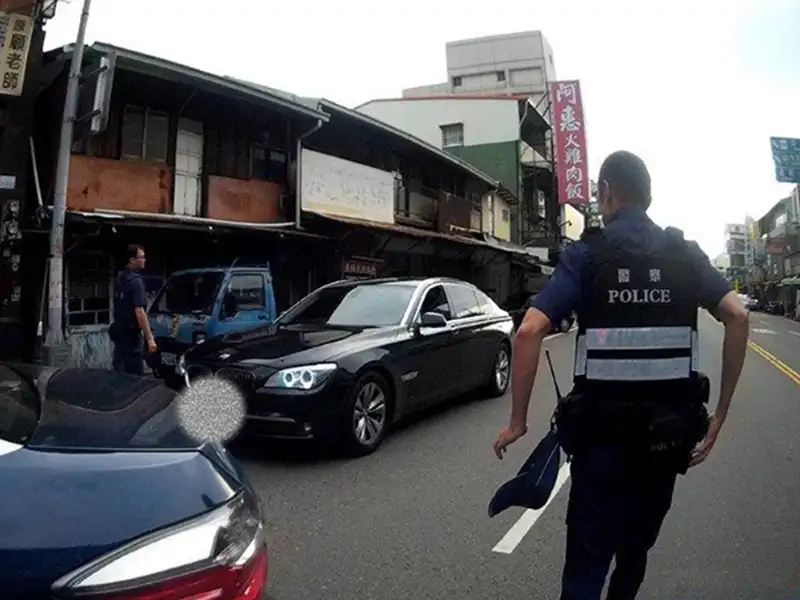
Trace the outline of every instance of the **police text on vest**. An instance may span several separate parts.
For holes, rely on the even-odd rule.
[[[614,304],[618,303],[627,304],[666,304],[671,303],[671,294],[670,289],[610,289],[608,292],[608,304]]]

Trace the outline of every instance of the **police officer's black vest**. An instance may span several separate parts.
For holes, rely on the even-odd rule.
[[[698,367],[697,344],[697,319],[698,305],[694,275],[688,264],[687,245],[680,230],[669,228],[665,231],[667,242],[662,250],[651,254],[632,253],[620,244],[615,243],[599,229],[588,229],[582,237],[587,246],[591,262],[593,284],[590,303],[579,312],[574,377],[575,389],[590,397],[613,400],[661,399],[674,400],[676,394],[684,394],[696,380]]]

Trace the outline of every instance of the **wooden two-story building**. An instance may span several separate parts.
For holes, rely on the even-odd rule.
[[[326,100],[307,99],[248,82],[213,74],[98,42],[84,51],[87,65],[101,57],[114,57],[107,122],[100,133],[75,140],[70,166],[65,245],[65,324],[74,364],[107,365],[111,351],[106,331],[113,312],[111,293],[115,271],[121,267],[125,245],[138,242],[146,247],[148,292],[155,293],[169,274],[181,268],[228,265],[234,260],[271,265],[279,312],[326,281],[350,276],[444,274],[471,279],[498,297],[508,293],[507,264],[514,252],[486,241],[481,233],[481,201],[494,193],[515,200],[498,182],[458,158],[376,120]],[[71,47],[50,52],[44,60],[64,65],[61,73],[38,100],[33,141],[38,193],[28,203],[23,295],[29,332],[42,331],[44,278],[59,133]]]
[[[292,199],[289,195],[289,164],[297,150],[297,140],[329,119],[328,115],[312,107],[230,79],[99,42],[86,49],[84,61],[89,65],[99,56],[114,56],[114,68],[107,124],[100,134],[80,139],[74,144],[69,176],[65,248],[65,323],[76,363],[105,363],[109,351],[106,330],[112,316],[111,293],[114,272],[121,267],[125,245],[138,242],[146,247],[148,292],[154,295],[169,273],[182,268],[229,264],[234,260],[271,264],[278,303],[282,310],[317,284],[315,267],[325,252],[318,236],[296,230]],[[43,206],[52,204],[58,142],[71,47],[51,52],[45,60],[64,63],[62,73],[38,101],[34,141]],[[46,236],[39,236],[40,242],[27,255],[29,311],[40,304],[42,295],[34,283],[42,280],[47,245]]]

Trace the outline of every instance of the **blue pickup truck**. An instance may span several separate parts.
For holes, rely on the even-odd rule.
[[[263,267],[252,267],[206,268],[177,271],[170,276],[155,298],[148,311],[149,321],[159,349],[157,354],[149,357],[148,362],[155,375],[168,381],[175,380],[175,368],[182,354],[195,345],[217,336],[270,324],[278,317],[271,273],[268,265]]]

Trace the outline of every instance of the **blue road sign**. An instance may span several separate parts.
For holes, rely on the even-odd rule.
[[[784,183],[800,183],[800,139],[788,138],[771,137],[770,142],[775,171],[776,181]]]
[[[800,184],[800,166],[796,167],[791,167],[781,166],[776,164],[775,171],[776,180],[781,183],[787,183]]]

